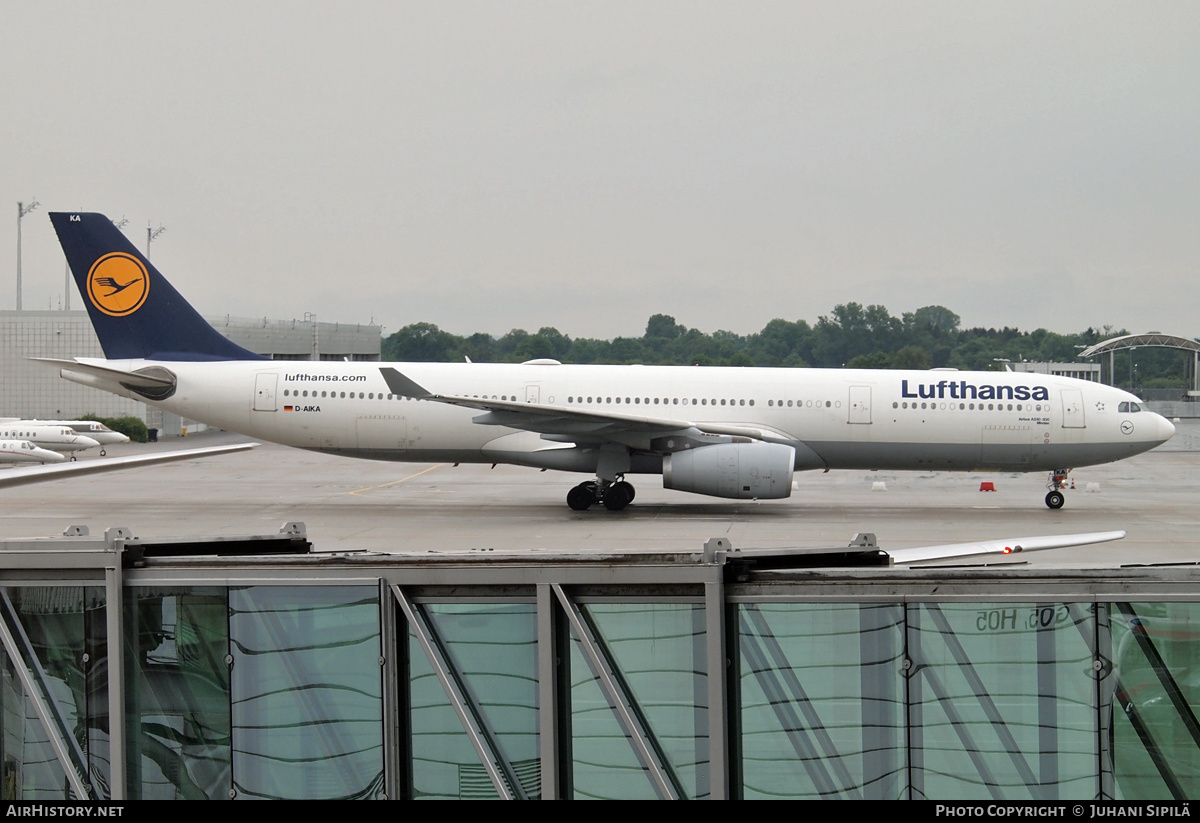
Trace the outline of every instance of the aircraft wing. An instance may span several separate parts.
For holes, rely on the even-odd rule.
[[[84,461],[51,465],[24,466],[0,471],[0,488],[8,488],[76,476],[102,473],[243,451],[257,447],[260,443],[251,442],[221,446],[169,451],[159,453],[108,458],[100,458]]]
[[[616,441],[643,450],[665,452],[737,438],[794,444],[793,439],[765,428],[709,423],[697,423],[683,419],[584,409],[574,409],[545,404],[433,394],[392,367],[379,369],[393,394],[479,410],[484,414],[474,418],[474,423],[501,426],[540,433],[550,440],[567,440],[578,443]]]
[[[1125,530],[1052,536],[1035,536],[903,549],[886,550],[897,566],[921,562],[989,554],[1013,554],[1023,552],[1087,545],[1123,539],[1126,535]]]

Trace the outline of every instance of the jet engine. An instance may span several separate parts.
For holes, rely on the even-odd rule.
[[[789,497],[796,450],[790,445],[759,442],[746,442],[711,445],[666,455],[663,459],[663,484],[664,488],[734,499],[777,499]]]

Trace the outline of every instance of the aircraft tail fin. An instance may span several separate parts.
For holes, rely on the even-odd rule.
[[[50,217],[107,359],[206,360],[260,360],[264,358],[229,341],[202,318],[106,216],[96,213],[50,213]]]

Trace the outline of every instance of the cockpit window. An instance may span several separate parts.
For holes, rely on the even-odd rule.
[[[1119,404],[1118,412],[1129,413],[1139,412],[1143,410],[1139,403],[1133,402],[1123,402]]]

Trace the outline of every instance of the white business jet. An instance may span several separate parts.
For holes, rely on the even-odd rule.
[[[22,420],[15,418],[1,418],[0,423],[0,428],[9,427],[18,427],[26,425],[49,425],[69,428],[82,435],[96,441],[101,447],[100,455],[104,456],[108,445],[128,443],[130,439],[127,435],[114,431],[98,421],[82,420]]]
[[[11,440],[27,441],[39,447],[66,454],[72,460],[76,459],[74,452],[81,451],[99,446],[99,441],[80,434],[73,429],[66,426],[30,421],[18,421],[10,423],[0,423],[0,438]]]
[[[66,456],[57,452],[42,448],[26,440],[6,439],[0,439],[0,463],[8,464],[13,463],[19,464],[36,463],[42,464],[49,463],[59,463],[67,460]]]

